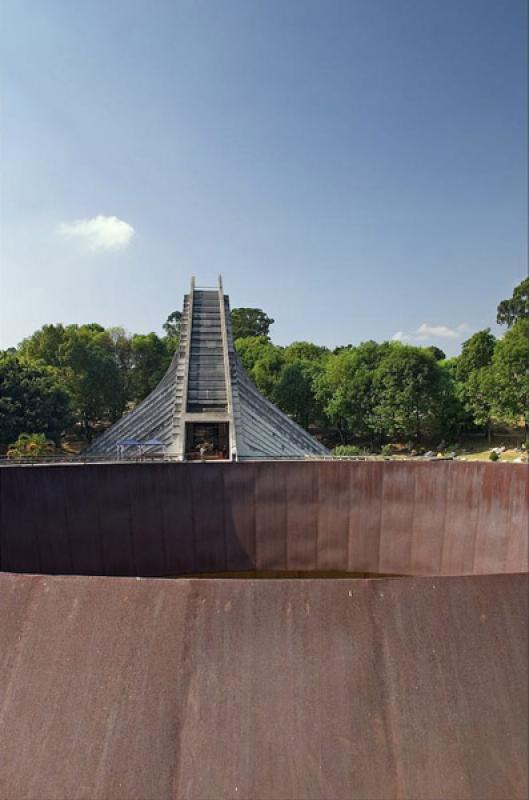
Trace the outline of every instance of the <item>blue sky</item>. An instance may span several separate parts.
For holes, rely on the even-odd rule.
[[[193,272],[201,284],[211,284],[221,272],[233,306],[261,306],[276,320],[271,333],[277,343],[306,339],[331,346],[392,338],[437,345],[454,354],[472,331],[494,324],[496,305],[527,272],[527,6],[525,0],[222,0],[122,1],[4,0],[0,64],[2,77],[2,200],[0,210],[0,347],[12,346],[46,322],[97,322],[139,332],[160,331],[167,314],[179,306]]]

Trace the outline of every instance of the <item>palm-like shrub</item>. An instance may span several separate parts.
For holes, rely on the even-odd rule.
[[[339,457],[351,457],[363,455],[362,450],[358,446],[354,445],[338,445],[333,449],[332,454]]]
[[[8,457],[40,457],[52,454],[55,449],[53,442],[46,438],[45,434],[41,433],[22,433],[14,443],[9,446],[7,453]]]

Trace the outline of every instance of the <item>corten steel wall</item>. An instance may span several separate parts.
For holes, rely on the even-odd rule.
[[[345,462],[340,461],[225,464],[108,464],[69,466],[7,467],[0,470],[1,510],[1,569],[16,572],[152,576],[245,570],[347,571],[385,574],[452,575],[527,572],[529,483],[526,465],[443,462]]]
[[[528,576],[282,581],[168,580],[2,575],[0,579],[0,797],[10,800],[227,800],[395,800],[526,800],[528,795],[527,662]]]

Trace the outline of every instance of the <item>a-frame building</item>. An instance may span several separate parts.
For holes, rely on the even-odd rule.
[[[185,295],[180,330],[179,346],[165,375],[155,389],[132,411],[108,429],[85,450],[87,455],[115,457],[117,451],[126,453],[139,445],[145,453],[163,452],[180,460],[199,458],[249,459],[260,458],[282,458],[324,455],[328,453],[324,446],[261,395],[246,373],[235,350],[231,328],[229,298],[223,294],[222,280],[219,275],[218,288],[197,288],[193,277],[189,294]]]

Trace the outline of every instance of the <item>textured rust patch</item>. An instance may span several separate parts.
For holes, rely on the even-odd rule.
[[[403,798],[475,800],[520,800],[527,797],[527,632],[528,576],[508,576],[325,581],[173,580],[6,575],[0,575],[0,797],[12,800],[156,800],[287,799],[352,800]]]

